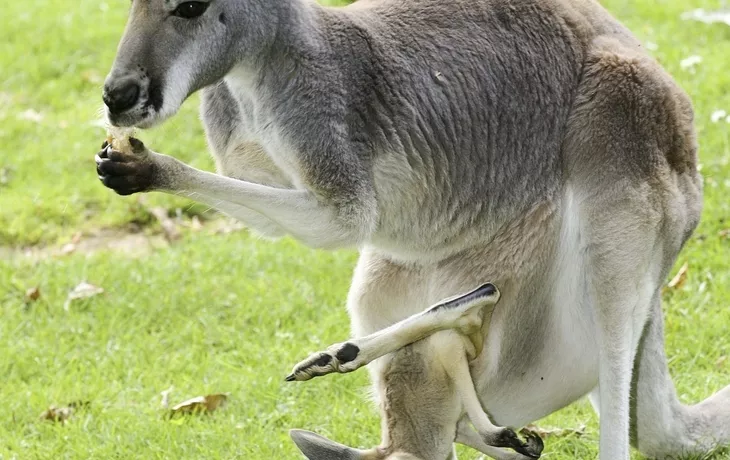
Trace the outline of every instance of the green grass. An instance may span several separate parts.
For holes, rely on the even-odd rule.
[[[347,444],[372,447],[379,439],[378,416],[366,397],[368,376],[363,372],[325,379],[309,385],[285,385],[282,381],[292,364],[326,344],[341,340],[348,321],[343,305],[356,253],[311,251],[290,240],[274,243],[259,241],[241,232],[222,236],[209,230],[190,232],[178,243],[142,256],[110,251],[30,258],[6,249],[34,245],[57,247],[77,233],[136,226],[151,234],[160,230],[145,208],[156,205],[194,215],[206,210],[181,199],[149,194],[144,205],[135,198],[120,198],[102,187],[96,179],[92,157],[105,133],[96,125],[102,79],[110,66],[126,15],[126,2],[31,0],[5,3],[0,21],[0,252],[0,442],[0,459],[229,458],[274,459],[298,458],[286,430],[295,427],[309,428]],[[726,71],[730,47],[730,27],[681,21],[679,15],[690,8],[720,8],[720,0],[607,0],[603,3],[643,40],[657,45],[653,53],[691,95],[695,104],[706,188],[703,222],[677,264],[689,263],[688,282],[665,297],[668,355],[681,399],[696,402],[730,382],[730,334],[730,239],[719,236],[730,224],[730,123],[710,123],[710,114],[719,109],[730,111],[730,72]],[[212,168],[197,115],[197,97],[193,97],[178,116],[161,128],[143,135],[152,147],[202,168]],[[597,420],[584,401],[542,420],[541,425],[559,427],[588,426],[584,437],[549,440],[545,459],[596,458]],[[172,385],[174,402],[209,392],[231,392],[231,405],[211,417],[163,421],[158,394]],[[64,404],[76,400],[90,400],[91,406],[64,426],[38,421],[38,416],[49,404]],[[67,293],[82,280],[104,287],[105,294],[64,307]],[[694,54],[704,58],[693,73],[681,68],[679,61]],[[38,285],[42,298],[30,304],[24,301],[25,289]],[[463,448],[461,458],[479,458]]]

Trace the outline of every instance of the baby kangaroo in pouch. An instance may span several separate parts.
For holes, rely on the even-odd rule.
[[[255,233],[271,238],[290,236],[313,248],[357,248],[360,254],[346,303],[353,338],[299,364],[289,379],[296,380],[368,366],[382,423],[380,447],[363,452],[302,431],[291,433],[296,443],[311,460],[380,459],[455,460],[454,442],[465,444],[498,459],[536,458],[543,446],[535,435],[519,436],[511,427],[524,427],[588,395],[600,417],[599,460],[629,460],[632,445],[649,458],[668,459],[706,453],[730,443],[730,386],[696,405],[685,405],[677,396],[665,355],[661,290],[679,254],[699,223],[703,200],[692,105],[686,94],[628,30],[594,0],[359,0],[345,7],[326,7],[312,0],[132,0],[130,15],[103,92],[108,122],[119,128],[156,126],[173,116],[192,93],[201,92],[200,113],[218,173],[199,170],[131,139],[120,149],[106,142],[95,158],[100,182],[121,195],[155,191],[188,197],[240,220]]]
[[[441,302],[425,310],[375,333],[329,347],[327,351],[314,354],[296,366],[286,381],[303,381],[332,373],[346,373],[351,372],[380,358],[442,331],[449,331],[430,347],[414,347],[410,351],[408,361],[400,361],[403,367],[422,360],[435,361],[426,379],[433,380],[440,378],[447,381],[434,401],[428,399],[429,392],[424,392],[420,404],[431,408],[426,419],[418,412],[397,414],[404,419],[412,418],[406,428],[398,424],[389,427],[385,437],[390,440],[407,439],[407,446],[428,446],[433,444],[433,426],[454,434],[456,440],[497,459],[524,458],[501,451],[498,447],[511,448],[527,457],[539,458],[543,448],[542,439],[535,434],[523,431],[528,441],[522,441],[512,429],[495,426],[484,411],[478,397],[469,369],[469,362],[479,356],[484,346],[483,332],[487,330],[489,319],[499,299],[499,292],[493,284],[485,284],[470,292]],[[292,429],[291,436],[309,459],[327,458],[328,451],[347,449],[309,432]],[[344,458],[373,459],[415,458],[409,450],[400,452],[397,443],[390,442],[383,447],[368,451],[349,450],[350,456]],[[395,379],[387,390],[394,393],[404,391],[395,386],[402,382],[406,387],[413,387],[413,382]],[[410,368],[398,369],[393,364],[385,377],[391,371],[395,374],[410,372]],[[447,453],[452,449],[448,437],[443,449]]]

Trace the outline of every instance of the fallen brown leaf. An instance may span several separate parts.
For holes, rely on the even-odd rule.
[[[678,289],[683,285],[687,278],[688,272],[688,263],[684,263],[678,272],[667,285],[668,288],[673,289]]]
[[[41,296],[40,288],[36,287],[32,287],[32,288],[27,289],[25,295],[25,299],[26,303],[29,303],[37,301]]]
[[[184,401],[178,404],[171,409],[171,416],[182,414],[190,414],[211,413],[222,407],[227,402],[228,396],[227,394],[212,394],[205,396],[201,396]]]
[[[68,310],[72,302],[76,300],[84,299],[96,296],[103,293],[104,289],[86,282],[82,282],[74,288],[68,295],[67,299],[64,305],[64,310]]]
[[[720,231],[718,234],[720,238],[725,239],[730,238],[730,227],[729,229],[725,229]]]
[[[79,409],[87,407],[90,403],[87,401],[77,401],[71,403],[64,407],[51,406],[39,416],[40,420],[49,421],[60,423],[64,423]]]
[[[43,420],[55,422],[64,423],[70,418],[73,413],[73,409],[69,407],[63,407],[59,408],[54,406],[50,406],[47,410],[42,413],[39,418]]]
[[[543,439],[546,439],[552,437],[562,438],[572,436],[580,437],[585,433],[586,425],[581,425],[580,427],[572,429],[544,429],[539,427],[535,425],[527,425],[523,431],[528,431],[538,435]]]

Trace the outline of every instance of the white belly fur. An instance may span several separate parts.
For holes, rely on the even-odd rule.
[[[487,363],[486,368],[475,365],[472,373],[487,410],[497,423],[510,426],[522,426],[545,416],[567,405],[583,396],[594,388],[598,381],[598,351],[595,336],[594,305],[587,271],[588,262],[585,250],[585,236],[581,232],[579,207],[576,198],[569,188],[564,197],[559,242],[552,270],[551,283],[544,288],[550,291],[546,307],[550,310],[542,343],[537,346],[541,354],[535,365],[522,376],[507,381],[500,371],[500,363],[494,355],[483,361]],[[491,332],[500,329],[500,325],[493,322],[487,339],[486,352],[500,349],[503,338]],[[514,318],[500,318],[504,321],[520,321]]]

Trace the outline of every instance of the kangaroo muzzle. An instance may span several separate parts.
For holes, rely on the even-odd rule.
[[[142,89],[139,79],[131,76],[119,78],[109,78],[105,83],[102,96],[104,103],[112,115],[118,115],[126,112],[138,105]]]

